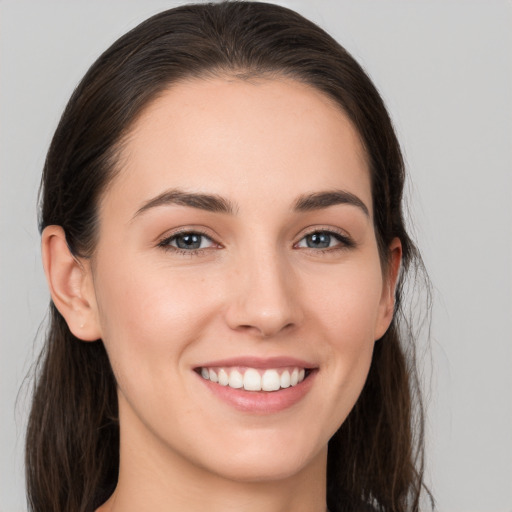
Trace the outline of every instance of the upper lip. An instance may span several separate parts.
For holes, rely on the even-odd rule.
[[[197,366],[198,368],[225,367],[247,367],[261,369],[267,369],[285,367],[295,367],[309,369],[315,368],[316,365],[306,360],[285,356],[277,356],[265,358],[254,356],[239,356],[239,357],[210,361],[201,364]]]

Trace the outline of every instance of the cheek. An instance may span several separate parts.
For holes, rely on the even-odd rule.
[[[117,259],[115,266],[105,264],[98,272],[96,289],[102,337],[118,382],[121,387],[123,382],[137,381],[141,388],[155,381],[157,376],[169,385],[176,374],[183,370],[180,366],[184,360],[180,357],[187,347],[199,334],[210,320],[214,309],[214,299],[208,292],[201,277],[190,275],[180,277],[177,272],[144,266],[143,262]],[[202,286],[201,299],[198,302],[198,291]]]
[[[346,347],[356,349],[365,341],[373,343],[376,324],[380,314],[380,304],[382,293],[382,276],[378,261],[363,265],[357,264],[342,266],[337,271],[324,276],[321,286],[309,287],[309,303],[314,307],[319,321],[323,322],[331,334],[335,345],[339,344]]]
[[[310,315],[317,319],[318,328],[323,334],[325,358],[330,366],[329,371],[324,374],[334,381],[328,383],[335,387],[335,404],[337,425],[343,421],[354,405],[366,380],[371,362],[375,339],[375,326],[379,317],[382,288],[382,278],[379,264],[349,267],[337,274],[333,274],[329,282],[325,282],[321,293],[317,287],[310,301],[316,311]]]

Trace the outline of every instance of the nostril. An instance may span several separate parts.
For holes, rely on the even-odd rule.
[[[252,273],[240,282],[233,283],[233,292],[232,301],[226,309],[226,320],[230,328],[240,332],[253,333],[265,338],[273,336],[284,330],[288,331],[301,323],[300,296],[294,290],[288,279],[284,279],[283,274],[271,269],[266,272],[258,272]],[[263,264],[259,261],[259,265]]]
[[[255,325],[245,324],[239,325],[234,329],[241,332],[252,333],[259,336],[263,338],[269,338],[284,331],[288,331],[294,327],[294,323],[290,322],[283,324],[279,322],[273,322],[266,321]]]

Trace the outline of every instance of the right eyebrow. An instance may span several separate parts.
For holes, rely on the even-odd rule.
[[[138,209],[132,219],[149,210],[156,207],[170,205],[177,205],[186,206],[212,212],[220,213],[224,213],[232,215],[237,211],[236,205],[227,199],[215,194],[192,193],[177,189],[170,189],[147,201]]]
[[[368,208],[360,198],[354,194],[345,190],[328,190],[300,196],[295,203],[295,210],[303,212],[322,209],[339,204],[346,204],[354,206],[361,210],[367,217],[370,217],[370,213]]]

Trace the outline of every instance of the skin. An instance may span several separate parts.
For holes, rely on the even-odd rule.
[[[61,227],[50,225],[43,234],[43,259],[54,301],[74,334],[86,342],[103,339],[118,383],[121,437],[120,479],[114,495],[99,511],[277,511],[324,512],[327,442],[352,410],[367,377],[374,343],[384,334],[392,318],[394,289],[402,251],[398,239],[390,245],[390,265],[382,269],[374,229],[369,171],[360,139],[347,117],[330,99],[311,87],[290,80],[262,79],[249,82],[225,77],[205,80],[195,79],[172,86],[143,112],[127,138],[119,164],[121,171],[101,198],[98,245],[91,259],[81,261],[70,256]],[[204,362],[240,356],[290,356],[311,362],[317,368],[308,393],[293,406],[267,415],[237,410],[211,393],[194,369]],[[175,188],[187,192],[220,195],[233,205],[233,213],[215,212],[179,204],[162,204],[137,213],[150,200]],[[303,195],[342,189],[359,198],[369,212],[354,204],[337,204],[301,212],[293,208]],[[206,233],[200,252],[181,250],[159,244],[180,229]],[[329,248],[307,247],[308,233],[334,231],[351,241],[348,245],[332,236]]]

